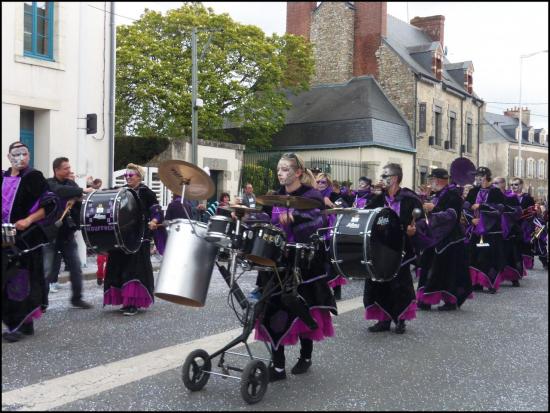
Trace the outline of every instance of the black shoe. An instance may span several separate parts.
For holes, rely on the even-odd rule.
[[[306,372],[312,364],[311,360],[307,361],[306,359],[300,358],[299,357],[298,361],[295,366],[291,369],[291,373],[295,375],[302,374]]]
[[[24,323],[19,330],[22,334],[27,335],[29,336],[34,334],[34,329],[33,322],[29,323]]]
[[[398,334],[404,334],[406,329],[405,322],[404,320],[399,320],[397,324],[396,323],[395,333]]]
[[[496,289],[491,287],[491,289],[490,287],[488,291],[489,293],[490,294],[494,294],[496,293]]]
[[[457,305],[455,304],[450,303],[446,303],[443,305],[436,308],[440,311],[452,311],[457,310]]]
[[[417,307],[421,310],[427,311],[431,310],[431,305],[426,303],[418,302]]]
[[[478,284],[474,285],[472,287],[473,292],[474,291],[483,291],[483,286]]]
[[[22,337],[22,335],[19,331],[16,331],[12,332],[4,332],[2,335],[3,339],[8,342],[15,342],[19,341]]]
[[[99,278],[96,278],[97,285],[99,286],[103,285],[103,279],[102,279],[98,277]]]
[[[380,321],[367,329],[371,332],[376,332],[389,331],[390,329],[391,321]]]
[[[516,287],[520,287],[520,285],[519,280],[513,280],[512,282],[512,286]]]
[[[333,291],[334,297],[336,301],[341,300],[341,288],[335,288]]]
[[[269,375],[269,382],[273,382],[281,380],[286,379],[286,371],[284,370],[280,372],[276,371],[274,367],[273,366],[268,369]]]
[[[71,304],[73,308],[86,309],[90,309],[94,306],[81,299],[78,300],[75,300],[71,301]]]
[[[138,311],[136,307],[132,306],[129,307],[122,313],[126,316],[133,316],[138,314]]]

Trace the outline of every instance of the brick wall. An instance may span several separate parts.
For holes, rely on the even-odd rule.
[[[316,2],[287,2],[286,32],[291,34],[300,35],[309,40],[312,14],[316,7]]]
[[[378,76],[378,63],[375,54],[381,43],[381,37],[387,35],[387,2],[355,2],[355,9],[354,51],[353,72],[354,76],[369,75],[376,77]]]

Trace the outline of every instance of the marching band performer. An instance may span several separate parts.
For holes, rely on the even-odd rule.
[[[522,233],[521,251],[523,259],[524,275],[527,275],[527,270],[532,269],[534,264],[534,255],[531,243],[532,234],[535,228],[533,221],[535,214],[535,202],[532,196],[528,193],[523,192],[523,187],[524,181],[520,178],[516,177],[512,179],[511,188],[518,200],[522,211],[522,216],[520,222]]]
[[[396,326],[395,332],[402,335],[405,331],[405,321],[416,317],[416,307],[415,293],[411,274],[410,266],[416,258],[411,239],[415,234],[416,230],[415,226],[411,225],[412,211],[416,208],[422,208],[422,204],[418,196],[411,189],[399,187],[403,176],[401,165],[393,163],[385,165],[382,171],[381,180],[384,190],[373,198],[364,208],[368,209],[387,206],[391,208],[397,213],[406,232],[405,243],[405,255],[402,260],[401,266],[396,277],[389,282],[376,282],[366,278],[363,301],[365,308],[365,319],[379,320],[375,325],[368,328],[372,332],[389,331],[392,319]]]
[[[352,206],[354,208],[358,208],[362,209],[372,198],[374,194],[371,190],[372,180],[364,176],[359,178],[357,191],[355,193],[355,199]]]
[[[44,275],[42,246],[12,259],[7,256],[3,247],[2,262],[2,322],[7,326],[7,331],[1,334],[6,342],[17,342],[25,335],[34,335],[34,325],[33,320],[39,319],[48,305],[46,281]],[[28,147],[21,142],[14,142],[9,147],[8,158],[12,166],[2,174],[2,223],[11,223],[15,225],[16,230],[22,232],[39,223],[46,225],[53,224],[59,209],[59,203],[54,194],[48,191],[48,186],[46,180],[41,172],[29,166],[30,154]]]
[[[255,338],[271,344],[274,365],[269,370],[270,381],[286,379],[284,347],[289,345],[293,345],[300,341],[300,358],[291,370],[291,374],[301,374],[306,372],[312,364],[313,341],[319,341],[334,335],[331,313],[337,314],[336,303],[328,285],[322,258],[316,255],[309,270],[302,270],[302,282],[296,287],[299,298],[305,300],[304,312],[307,312],[308,324],[285,304],[285,291],[275,293],[269,298],[265,312],[256,321]],[[313,175],[305,168],[303,160],[297,154],[287,153],[282,156],[277,165],[277,174],[281,187],[277,194],[297,196],[318,200],[320,208],[323,208],[323,198],[320,192],[312,187],[315,183]],[[273,207],[271,222],[286,232],[287,242],[310,243],[310,236],[324,224],[318,208],[302,210]],[[267,290],[267,285],[275,280],[279,275],[273,273],[269,281],[264,277],[259,277],[262,289]],[[317,251],[321,255],[325,252],[321,249]]]
[[[470,190],[464,204],[465,213],[471,217],[471,224],[466,232],[471,235],[468,246],[469,254],[470,276],[475,290],[482,290],[484,286],[492,295],[498,290],[502,277],[498,276],[505,267],[505,260],[502,242],[501,215],[505,202],[505,198],[501,191],[492,185],[492,178],[490,168],[480,167],[476,171],[476,186]]]
[[[121,311],[128,316],[132,316],[138,314],[138,308],[148,308],[153,302],[154,279],[150,255],[150,249],[151,231],[157,229],[157,225],[163,221],[162,209],[158,203],[156,195],[152,190],[142,183],[145,172],[141,166],[130,163],[126,169],[125,176],[127,183],[124,187],[132,188],[137,194],[140,201],[145,219],[144,225],[146,226],[143,241],[138,251],[133,254],[127,254],[120,250],[113,250],[109,252],[104,283],[104,305],[122,305]]]
[[[418,307],[423,310],[428,310],[442,300],[444,304],[437,309],[443,311],[455,310],[462,305],[472,292],[472,286],[468,269],[466,251],[464,241],[464,233],[460,221],[463,204],[460,189],[454,184],[449,184],[449,175],[446,169],[436,168],[430,173],[431,187],[434,192],[430,202],[424,203],[424,210],[429,214],[426,219],[421,219],[416,223],[417,231],[413,239],[417,244],[423,242],[420,238],[426,240],[430,249],[431,257],[428,268],[422,267],[423,273],[419,280],[417,293]]]

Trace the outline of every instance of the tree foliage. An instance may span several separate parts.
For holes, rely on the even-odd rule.
[[[286,34],[267,36],[257,26],[237,24],[226,13],[218,15],[201,4],[193,2],[163,14],[146,10],[139,20],[130,25],[117,26],[116,86],[116,135],[127,135],[176,137],[191,136],[191,80],[192,76],[191,29],[197,26],[198,95],[204,102],[204,107],[199,110],[199,138],[229,140],[223,130],[223,125],[234,125],[240,128],[248,148],[263,148],[271,146],[271,136],[283,127],[286,111],[290,106],[284,92],[298,93],[307,89],[314,69],[311,45],[301,37]],[[204,59],[199,58],[204,50]]]

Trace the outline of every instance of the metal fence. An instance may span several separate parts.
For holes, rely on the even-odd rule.
[[[241,180],[241,188],[247,182],[251,182],[257,194],[265,193],[271,189],[277,189],[279,185],[277,180],[276,173],[277,164],[284,151],[271,151],[249,152],[244,152],[243,172]],[[337,159],[309,157],[297,153],[304,158],[306,168],[318,168],[322,171],[329,174],[332,179],[347,185],[355,185],[361,176],[374,177],[371,176],[374,172],[373,166],[365,162]]]

